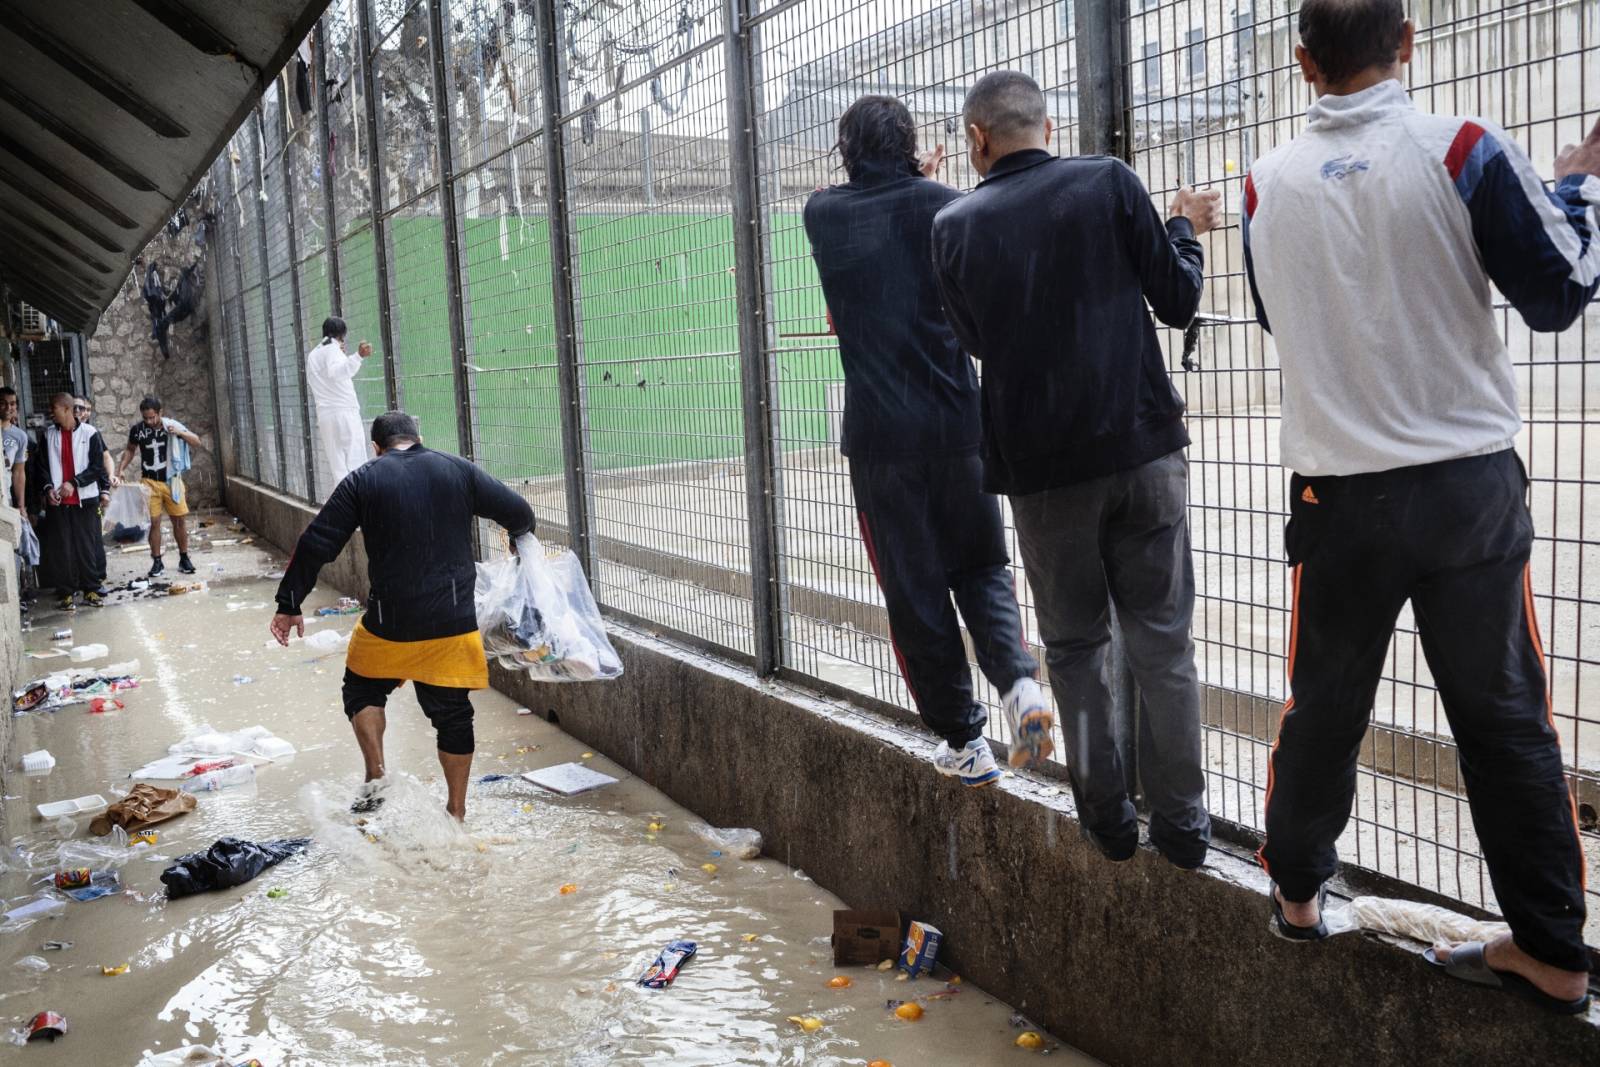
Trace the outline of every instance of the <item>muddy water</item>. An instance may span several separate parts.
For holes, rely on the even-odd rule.
[[[254,786],[201,795],[198,811],[161,826],[157,849],[135,849],[122,871],[125,891],[0,935],[0,1026],[11,1028],[44,1008],[66,1014],[73,1031],[60,1043],[0,1050],[6,1061],[136,1064],[142,1052],[195,1043],[214,1045],[235,1063],[251,1056],[276,1064],[662,1064],[1017,1063],[1031,1054],[1013,1047],[1012,1010],[969,984],[900,980],[874,969],[834,970],[826,940],[837,899],[780,862],[717,857],[691,831],[697,819],[598,754],[585,763],[624,780],[599,792],[563,800],[518,780],[474,785],[465,832],[445,818],[430,729],[407,689],[391,703],[387,741],[392,784],[387,805],[364,827],[347,812],[360,765],[337,700],[343,653],[317,660],[307,649],[267,647],[269,582],[219,584],[209,594],[126,604],[62,621],[42,613],[28,641],[39,649],[58,625],[73,625],[76,641],[110,644],[112,661],[140,658],[145,680],[121,712],[90,716],[82,706],[18,719],[6,766],[34,748],[48,748],[60,762],[46,778],[6,771],[5,838],[21,850],[7,854],[0,892],[10,907],[32,895],[39,873],[16,870],[19,857],[50,867],[58,839],[33,813],[34,803],[126,787],[125,775],[205,723],[227,731],[261,723],[300,748],[297,757],[262,769]],[[313,848],[238,889],[165,903],[157,876],[171,858],[230,834],[255,840],[312,834]],[[585,747],[492,692],[476,695],[479,758],[473,773],[514,772],[582,758]],[[678,937],[698,940],[702,951],[669,990],[649,992],[632,983],[662,945]],[[917,998],[926,1008],[921,1022],[898,1021],[885,1004]],[[1049,1038],[1055,1064],[1091,1062]],[[47,973],[19,970],[13,961],[35,953],[49,962]],[[798,1014],[824,1020],[811,1034],[785,1020]],[[256,573],[271,565],[263,556],[229,568]],[[74,942],[66,951],[40,952],[50,939]],[[826,988],[840,972],[853,980],[849,989]],[[126,963],[126,975],[106,978],[100,968]]]

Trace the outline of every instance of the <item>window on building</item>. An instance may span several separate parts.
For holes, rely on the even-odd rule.
[[[1203,78],[1206,73],[1207,58],[1205,38],[1205,31],[1201,29],[1193,29],[1187,32],[1187,44],[1188,74],[1191,80],[1197,80]]]
[[[1144,44],[1142,55],[1142,80],[1143,86],[1147,93],[1154,93],[1159,90],[1161,83],[1161,70],[1160,47],[1159,41],[1151,41]]]

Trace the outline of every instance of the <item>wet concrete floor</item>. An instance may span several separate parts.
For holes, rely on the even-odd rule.
[[[112,653],[98,664],[140,659],[143,686],[123,695],[126,709],[94,716],[82,705],[18,718],[6,760],[1,895],[8,908],[36,896],[64,838],[33,812],[37,803],[127,789],[127,774],[206,724],[225,731],[261,724],[299,747],[296,757],[260,768],[255,785],[202,794],[196,811],[160,826],[158,846],[129,850],[121,892],[0,933],[0,1030],[19,1026],[41,1009],[65,1014],[72,1031],[54,1045],[0,1046],[6,1062],[137,1064],[146,1053],[205,1043],[236,1063],[255,1056],[264,1064],[862,1064],[1013,1064],[1036,1054],[1017,1048],[1013,1010],[970,985],[832,965],[828,939],[836,898],[781,862],[717,856],[692,830],[699,820],[606,759],[493,692],[476,694],[478,751],[473,778],[577,760],[623,780],[599,792],[563,799],[519,780],[473,784],[465,832],[446,819],[432,733],[407,687],[391,701],[388,733],[389,803],[363,827],[346,810],[359,782],[359,758],[337,701],[343,656],[269,645],[272,558],[249,545],[196,553],[210,591],[59,615],[40,604],[27,647],[46,650],[57,627],[72,626],[75,643],[105,642]],[[158,876],[170,860],[227,834],[256,840],[312,835],[312,847],[243,887],[167,903]],[[679,937],[698,941],[701,952],[668,990],[643,990],[633,982],[664,944]],[[60,761],[47,777],[25,777],[15,769],[21,754],[41,747]],[[113,582],[145,567],[144,555],[112,557]],[[1047,1034],[1052,1063],[1092,1063]],[[896,1019],[890,1001],[917,1001],[925,1011],[919,1022]],[[56,659],[24,663],[41,676],[66,665]],[[99,842],[78,819],[69,840]],[[338,593],[321,589],[307,609],[335,602]],[[810,1033],[788,1020],[793,1015],[822,1020]],[[28,955],[46,960],[47,972],[17,966]],[[67,950],[41,951],[50,940],[72,942]],[[349,630],[351,618],[312,627]]]

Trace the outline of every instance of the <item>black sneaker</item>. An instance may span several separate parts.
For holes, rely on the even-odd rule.
[[[153,563],[147,574],[147,578],[153,579],[162,575],[165,573],[164,562],[162,558],[155,558]]]
[[[179,571],[184,574],[191,575],[196,573],[196,568],[187,554],[181,554],[179,562]]]

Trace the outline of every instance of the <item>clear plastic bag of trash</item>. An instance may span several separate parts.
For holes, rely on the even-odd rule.
[[[487,656],[508,669],[519,670],[541,681],[583,681],[614,678],[622,674],[622,663],[607,638],[594,598],[574,553],[564,550],[550,556],[531,532],[516,539],[516,556],[478,565],[475,595],[476,612]]]
[[[102,519],[103,530],[110,531],[120,525],[127,528],[144,527],[150,522],[149,503],[149,489],[142,484],[131,483],[123,485],[114,491]]]
[[[1426,944],[1489,941],[1509,931],[1509,926],[1504,923],[1478,920],[1436,905],[1370,896],[1361,896],[1351,900],[1348,910],[1354,924],[1365,930],[1405,937]]]
[[[334,630],[321,630],[308,635],[302,639],[302,643],[305,648],[319,652],[331,652],[344,647],[348,644],[351,635]]]
[[[763,846],[763,837],[757,830],[743,828],[718,828],[708,825],[694,826],[694,833],[718,851],[733,858],[744,860],[751,860],[759,857]]]

